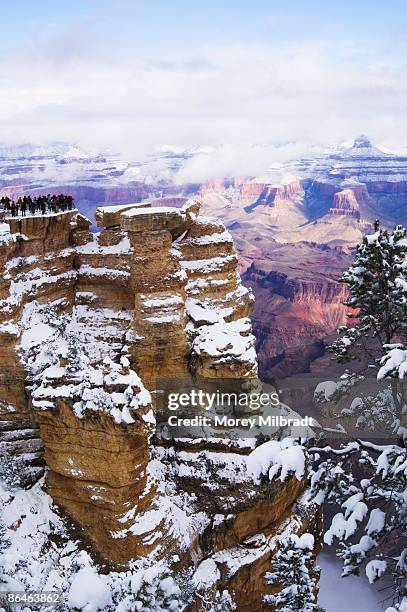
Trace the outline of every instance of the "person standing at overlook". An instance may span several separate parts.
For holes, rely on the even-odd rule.
[[[11,199],[7,196],[3,196],[0,201],[5,211],[8,212],[11,210]]]
[[[22,199],[21,196],[20,196],[17,201],[15,207],[16,205],[16,211],[15,216],[19,217],[19,212],[21,208],[22,203]]]
[[[57,211],[58,205],[58,201],[57,196],[53,195],[51,198],[51,209],[53,213],[56,213]]]
[[[28,207],[30,215],[36,214],[35,213],[35,204],[31,196],[28,196]]]

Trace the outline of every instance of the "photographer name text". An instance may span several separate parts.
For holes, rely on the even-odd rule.
[[[208,416],[199,415],[192,417],[179,417],[175,414],[168,417],[167,423],[171,427],[239,427],[246,429],[251,429],[255,427],[312,427],[317,424],[312,417],[307,416],[300,418],[292,418],[280,415],[266,416],[259,415],[254,417],[234,417],[222,415],[215,415],[213,418]]]

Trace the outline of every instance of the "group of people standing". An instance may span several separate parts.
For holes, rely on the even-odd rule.
[[[26,216],[27,210],[30,215],[40,214],[44,215],[50,213],[64,212],[73,209],[73,197],[69,195],[53,195],[50,194],[46,195],[40,195],[33,198],[30,196],[19,197],[16,202],[7,196],[0,197],[0,204],[6,214],[13,216],[11,217]]]

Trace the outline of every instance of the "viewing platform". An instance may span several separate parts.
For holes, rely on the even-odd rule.
[[[56,244],[61,240],[65,240],[66,236],[69,232],[72,225],[78,216],[78,209],[73,209],[68,211],[48,212],[45,214],[37,213],[33,215],[20,216],[16,217],[8,216],[4,216],[3,222],[0,220],[0,224],[9,227],[10,234],[15,236],[27,244],[32,241],[51,241]]]
[[[33,214],[27,214],[23,215],[21,214],[13,216],[7,211],[0,209],[0,218],[1,218],[8,223],[12,221],[20,221],[26,219],[34,219],[52,217],[69,214],[73,215],[78,213],[78,209],[72,208],[73,209],[63,211],[61,210],[55,212],[49,211],[45,213],[37,212]]]
[[[139,203],[124,205],[99,207],[96,212],[96,218],[98,226],[102,227],[106,230],[115,230],[115,228],[132,233],[138,233],[167,231],[171,233],[173,240],[184,233],[191,225],[197,214],[199,214],[200,205],[198,201],[191,199],[186,201],[182,207],[158,205],[154,205],[164,200],[148,200]]]

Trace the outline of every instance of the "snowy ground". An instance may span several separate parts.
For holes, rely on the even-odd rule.
[[[150,612],[154,610],[168,610],[172,612],[180,612],[184,602],[191,598],[188,589],[191,582],[191,572],[182,577],[186,585],[183,595],[173,579],[166,560],[156,558],[154,554],[129,562],[127,571],[107,571],[95,564],[81,542],[69,538],[66,523],[56,511],[48,494],[44,492],[42,480],[29,489],[10,488],[0,480],[0,592],[7,591],[27,592],[32,591],[57,592],[61,594],[61,604],[42,607],[43,612],[67,612],[72,609],[88,612]],[[37,607],[15,604],[3,608],[0,601],[0,612],[34,612]]]
[[[28,491],[18,489],[10,491],[0,483],[0,522],[3,526],[0,550],[0,590],[33,590],[62,591],[64,604],[56,609],[66,611],[74,607],[89,612],[105,611],[128,612],[134,609],[134,602],[140,601],[140,610],[179,610],[183,607],[176,601],[180,591],[163,562],[145,559],[132,563],[128,571],[120,573],[114,572],[99,574],[90,557],[81,547],[80,543],[69,539],[64,524],[52,506],[50,497],[43,491],[40,482]],[[327,547],[318,557],[321,573],[319,603],[329,612],[383,612],[390,602],[383,603],[383,594],[368,584],[368,579],[355,577],[341,578],[341,563]],[[150,597],[157,597],[158,607],[151,606]],[[18,607],[19,612],[32,612],[28,607]],[[60,536],[52,541],[48,538],[50,533]],[[187,583],[191,583],[191,576],[187,576]]]
[[[321,568],[320,591],[318,602],[328,612],[383,612],[392,602],[383,603],[383,593],[378,591],[375,586],[369,585],[368,580],[364,577],[349,576],[345,578],[341,578],[341,563],[329,549],[325,549],[318,557],[318,564]]]

